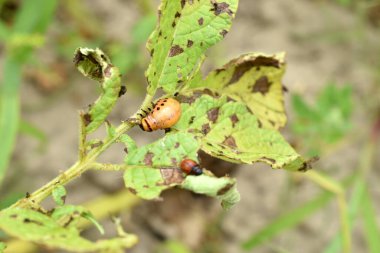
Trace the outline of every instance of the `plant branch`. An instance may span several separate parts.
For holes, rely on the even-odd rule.
[[[91,168],[98,156],[101,154],[109,147],[123,134],[133,127],[136,124],[129,121],[125,121],[118,126],[115,132],[114,136],[105,138],[100,146],[96,147],[83,157],[82,161],[78,161],[71,166],[71,167],[43,186],[34,192],[27,198],[26,197],[18,201],[9,208],[20,207],[26,208],[40,203],[46,198],[51,195],[53,189],[59,185],[65,185],[74,179],[82,175],[86,171]],[[150,104],[152,100],[153,96],[147,94],[139,110],[129,118],[136,118],[143,108],[147,108]],[[82,137],[81,135],[80,141]]]

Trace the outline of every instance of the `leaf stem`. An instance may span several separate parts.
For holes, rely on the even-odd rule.
[[[125,121],[118,126],[115,133],[112,137],[107,137],[103,140],[103,144],[96,148],[92,150],[80,160],[74,163],[71,167],[43,186],[34,192],[27,198],[26,197],[18,201],[9,208],[22,207],[24,208],[38,204],[46,198],[51,195],[52,191],[56,186],[61,185],[65,185],[74,179],[80,176],[86,171],[91,168],[98,156],[101,154],[109,147],[123,134],[134,126],[135,124],[129,121]],[[147,94],[139,110],[129,118],[136,118],[141,109],[149,106],[154,96]],[[80,144],[83,138],[80,133]]]

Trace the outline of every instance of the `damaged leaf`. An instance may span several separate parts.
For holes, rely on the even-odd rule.
[[[147,46],[152,58],[151,62],[146,72],[148,83],[148,93],[153,95],[158,88],[162,88],[166,93],[173,94],[185,82],[192,76],[199,67],[203,60],[204,52],[223,38],[231,26],[231,22],[236,13],[238,0],[208,0],[188,1],[184,0],[178,1],[163,0],[160,6],[159,11],[158,24],[148,40]]]
[[[278,131],[262,127],[260,122],[256,116],[252,114],[247,106],[241,102],[235,101],[224,95],[219,97],[214,94],[203,94],[200,92],[210,92],[199,90],[192,93],[177,97],[182,103],[182,115],[180,121],[175,125],[173,129],[181,132],[189,132],[197,135],[201,143],[201,148],[207,153],[213,156],[230,162],[239,163],[252,164],[258,162],[264,162],[277,169],[282,168],[293,171],[300,170],[307,170],[309,165],[286,141]]]
[[[109,59],[100,49],[78,48],[75,53],[74,60],[75,65],[80,72],[85,76],[99,82],[101,85],[102,92],[99,98],[95,102],[94,104],[91,104],[88,112],[81,115],[84,121],[86,128],[86,132],[90,133],[96,130],[106,119],[106,118],[113,108],[118,98],[121,87],[121,83],[120,74],[118,68],[113,66]]]
[[[249,53],[232,60],[221,68],[211,72],[204,80],[193,80],[189,85],[188,89],[199,88],[206,88],[228,96],[237,101],[243,102],[258,119],[264,128],[278,129],[284,126],[286,122],[286,117],[284,105],[282,78],[285,70],[284,53],[272,55],[268,55],[256,53]]]
[[[67,193],[65,187],[61,185],[55,187],[52,192],[52,196],[55,202],[58,206],[61,206],[65,204],[66,195]]]

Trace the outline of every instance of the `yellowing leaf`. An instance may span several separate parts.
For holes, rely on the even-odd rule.
[[[202,150],[211,155],[230,162],[252,164],[256,162],[264,162],[268,164],[273,168],[282,168],[290,170],[305,170],[309,168],[309,164],[300,157],[281,135],[277,130],[269,129],[262,126],[256,116],[252,114],[247,106],[240,102],[235,101],[226,96],[217,97],[215,94],[201,95],[201,91],[199,90],[188,96],[179,96],[178,99],[182,101],[182,116],[173,129],[182,132],[189,132],[195,134],[201,142]]]
[[[211,72],[203,81],[195,80],[188,84],[189,88],[207,88],[230,97],[247,105],[252,112],[258,119],[261,125],[265,128],[278,129],[284,126],[286,122],[286,116],[284,106],[282,79],[285,69],[284,54],[268,55],[256,53],[250,53],[232,60],[221,68]]]
[[[147,44],[147,47],[152,57],[151,63],[146,72],[147,79],[149,84],[148,89],[148,93],[153,95],[157,88],[161,88],[167,93],[172,94],[185,82],[190,78],[201,63],[205,51],[224,37],[230,28],[232,19],[236,14],[238,0],[194,0],[189,1],[183,0],[163,0],[159,10],[159,19],[157,27],[151,35]]]

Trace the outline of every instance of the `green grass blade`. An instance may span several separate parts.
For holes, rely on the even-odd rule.
[[[242,246],[245,250],[249,250],[263,243],[278,234],[283,230],[291,228],[295,226],[311,215],[315,212],[323,207],[333,198],[334,194],[329,192],[323,192],[315,198],[308,202],[284,214],[276,219],[268,225],[245,242],[244,242]]]
[[[19,126],[19,130],[20,132],[28,135],[33,137],[39,141],[41,145],[46,144],[47,141],[47,137],[45,133],[41,130],[32,124],[26,121],[22,120],[21,119]]]
[[[17,134],[19,122],[19,87],[21,75],[21,67],[18,62],[9,57],[5,61],[3,70],[4,75],[0,89],[0,138],[1,142],[0,149],[0,185],[3,179],[10,159],[11,153],[13,149],[15,140]]]
[[[361,207],[363,222],[363,226],[365,235],[365,240],[367,241],[369,252],[373,253],[377,253],[380,252],[380,231],[379,226],[377,223],[376,215],[372,199],[368,191],[368,189],[366,189],[364,193],[363,198],[361,203]]]

